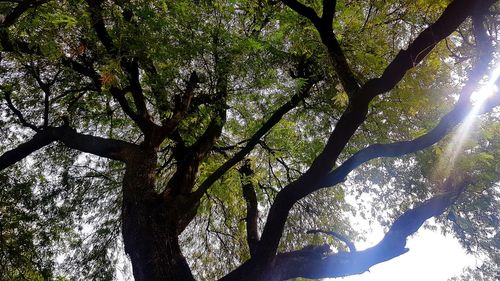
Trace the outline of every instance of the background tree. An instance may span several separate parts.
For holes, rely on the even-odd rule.
[[[452,231],[468,250],[490,260],[484,268],[498,266],[498,211],[499,153],[498,92],[475,104],[470,96],[483,84],[496,60],[498,8],[493,0],[415,1],[179,1],[25,0],[0,2],[1,88],[3,97],[1,121],[0,265],[3,279],[37,280],[64,276],[96,280],[113,280],[116,266],[123,263],[122,247],[130,260],[135,280],[280,280],[300,277],[311,278],[340,277],[364,272],[372,266],[406,253],[406,239],[434,216],[445,231]],[[379,220],[388,229],[384,238],[370,249],[357,250],[353,242],[363,237],[349,224],[354,210]],[[479,125],[465,131],[471,115],[482,115]],[[361,206],[351,206],[345,196],[355,196]],[[362,204],[363,197],[374,200],[371,205]],[[455,135],[474,135],[466,141]]]

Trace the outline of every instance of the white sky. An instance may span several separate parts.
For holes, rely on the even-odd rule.
[[[417,233],[408,239],[407,247],[410,251],[396,258],[372,267],[369,272],[359,275],[344,278],[330,279],[331,280],[354,281],[420,281],[424,280],[435,281],[445,281],[454,276],[459,275],[464,267],[477,265],[479,263],[473,255],[468,255],[455,238],[449,235],[445,236],[438,231],[421,228]],[[383,235],[381,231],[375,231],[373,239],[369,242],[363,243],[363,247],[357,247],[361,250],[369,246],[374,244],[381,239]]]

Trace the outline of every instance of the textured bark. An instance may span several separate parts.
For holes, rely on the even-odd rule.
[[[156,161],[155,152],[145,154],[134,161],[128,162],[123,184],[122,227],[125,249],[132,262],[133,274],[136,281],[189,280],[194,280],[189,267],[180,249],[174,215],[169,209],[163,197],[154,191],[154,174]]]
[[[254,171],[252,169],[250,160],[247,159],[244,164],[239,170],[241,176],[243,196],[245,200],[246,204],[246,214],[245,221],[246,225],[247,241],[249,248],[251,256],[255,254],[259,239],[258,232],[258,203],[256,193],[251,178],[254,174]]]

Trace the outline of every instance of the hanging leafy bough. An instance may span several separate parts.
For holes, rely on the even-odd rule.
[[[7,278],[50,278],[57,275],[87,279],[113,280],[115,268],[123,264],[121,245],[131,263],[134,280],[188,280],[201,279],[242,280],[273,280],[338,277],[362,273],[372,266],[406,253],[406,239],[418,230],[427,219],[437,216],[445,229],[451,229],[470,250],[495,256],[493,245],[498,218],[493,209],[498,202],[498,167],[492,160],[498,156],[498,117],[495,111],[500,102],[497,92],[485,100],[479,109],[469,98],[490,71],[496,45],[495,0],[418,1],[412,4],[395,1],[268,1],[0,1],[1,89],[4,100],[0,117],[2,135],[0,165],[3,175],[23,172],[25,180],[9,183],[0,205],[0,264]],[[359,236],[349,223],[346,193],[365,194],[379,199],[372,211],[385,207],[392,215],[376,213],[389,229],[382,241],[367,250],[357,251],[352,241]],[[444,149],[454,128],[468,118],[470,112],[484,115],[476,141],[461,149],[469,163],[456,158],[438,174]],[[41,217],[20,220],[3,214],[7,210],[31,214],[46,203],[54,207]],[[16,240],[17,225],[33,223],[51,217],[47,231],[28,228],[23,240]],[[65,263],[25,261],[35,249],[41,249],[47,259],[67,258]],[[7,249],[16,243],[27,245],[16,258]],[[33,207],[12,207],[12,198],[20,197]],[[32,189],[19,195],[14,186]],[[56,258],[55,248],[67,252]],[[347,245],[350,251],[332,251]],[[438,217],[446,212],[454,220]],[[349,189],[346,180],[356,187]]]

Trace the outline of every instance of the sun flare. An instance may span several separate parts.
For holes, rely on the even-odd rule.
[[[493,95],[498,91],[498,87],[500,74],[500,65],[495,68],[495,69],[490,76],[490,79],[489,79],[487,84],[482,87],[477,91],[474,92],[471,96],[471,100],[475,105],[476,107],[480,107],[476,104],[481,104],[489,97]]]
[[[472,129],[475,123],[477,115],[482,107],[483,103],[490,97],[498,93],[498,85],[500,81],[500,64],[494,70],[489,77],[488,82],[477,91],[476,91],[471,95],[470,100],[473,105],[472,109],[459,127],[454,133],[443,154],[439,159],[436,171],[434,175],[435,180],[445,179],[445,178],[449,177],[454,168],[457,157],[461,154],[464,145],[469,136]]]

